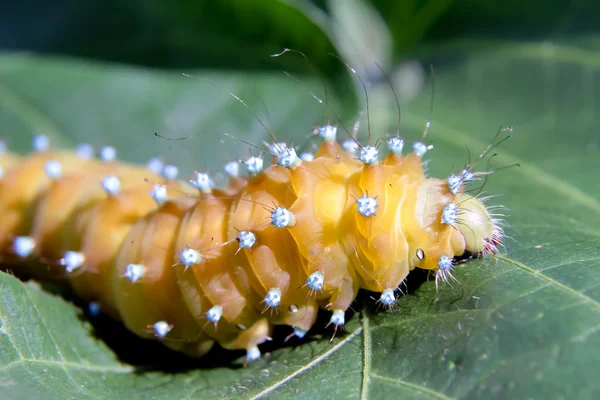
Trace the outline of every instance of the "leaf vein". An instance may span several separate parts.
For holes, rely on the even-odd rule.
[[[4,84],[0,83],[0,104],[10,110],[26,124],[31,126],[33,132],[42,132],[50,137],[54,143],[63,143],[67,144],[73,142],[67,136],[52,119],[30,103],[14,90]]]
[[[440,392],[428,388],[424,386],[402,380],[395,378],[393,378],[382,376],[374,373],[370,375],[374,378],[388,382],[396,385],[410,388],[422,392],[431,396],[438,399],[448,400],[452,400],[453,398],[446,395]]]
[[[134,371],[133,367],[127,366],[104,366],[89,364],[71,362],[63,360],[59,361],[40,359],[35,359],[24,358],[13,361],[6,365],[0,368],[0,370],[5,370],[13,366],[20,364],[40,364],[50,366],[55,366],[73,368],[80,369],[88,371],[97,372],[129,373]]]
[[[24,287],[24,291],[32,306],[34,311],[38,316],[39,320],[48,334],[58,352],[61,359],[61,361],[65,361],[61,350],[57,340],[56,339],[49,328],[44,318],[39,310],[37,305],[31,296],[30,292]],[[63,365],[62,368],[66,375],[78,392],[80,392],[81,388],[74,379],[66,368]]]
[[[593,257],[595,258],[585,259],[581,259],[565,261],[564,263],[552,265],[547,267],[544,267],[538,270],[538,272],[548,271],[549,270],[574,264],[583,262],[587,262],[596,261],[600,260],[600,257]]]
[[[253,400],[262,398],[272,392],[279,388],[299,375],[309,370],[320,363],[325,360],[347,343],[348,343],[363,331],[362,325],[337,344],[327,351],[314,359],[312,361],[298,369],[284,378],[276,382],[250,398]]]
[[[368,399],[368,386],[371,367],[372,352],[371,347],[371,337],[369,327],[369,319],[367,314],[364,314],[362,323],[363,327],[363,368],[361,390],[361,394],[360,398],[364,400]]]
[[[580,298],[586,302],[591,304],[595,308],[600,312],[600,302],[597,301],[581,292],[574,289],[532,268],[527,266],[524,264],[510,258],[502,256],[497,256],[504,261],[515,265],[523,270],[528,272],[533,275],[538,277],[552,284],[556,287],[572,295]]]

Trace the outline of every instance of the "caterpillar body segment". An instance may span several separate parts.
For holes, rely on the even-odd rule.
[[[158,165],[154,161],[144,168],[115,161],[114,151],[102,150],[100,160],[90,158],[90,151],[58,152],[38,142],[37,152],[23,158],[7,153],[0,154],[1,177],[0,182],[0,255],[5,265],[16,265],[35,277],[64,276],[82,298],[118,319],[139,336],[159,339],[171,348],[196,356],[204,355],[216,342],[228,349],[246,349],[248,361],[260,357],[259,345],[270,339],[274,324],[291,326],[294,335],[303,338],[316,321],[319,308],[332,311],[330,322],[336,329],[345,323],[345,314],[361,288],[380,293],[379,304],[392,308],[396,301],[395,291],[415,267],[435,272],[437,281],[452,278],[453,259],[467,252],[484,255],[495,251],[503,232],[480,199],[464,193],[465,186],[475,178],[470,166],[461,173],[443,180],[425,177],[421,157],[430,147],[416,145],[413,153],[402,155],[403,140],[389,140],[389,154],[383,158],[376,147],[352,147],[350,153],[335,141],[335,127],[330,127],[322,134],[324,141],[314,156],[301,158],[283,143],[272,145],[275,161],[265,169],[262,158],[252,157],[245,162],[249,177],[240,177],[237,163],[225,166],[231,180],[225,188],[215,188],[209,176],[198,172],[189,184],[176,180],[176,167]],[[34,259],[39,263],[23,265]]]
[[[26,159],[17,161],[15,156],[2,156],[4,173],[0,185],[0,190],[2,197],[0,204],[0,215],[2,215],[2,223],[0,227],[0,248],[4,254],[9,251],[12,246],[11,236],[16,237],[28,236],[32,227],[32,220],[27,216],[33,212],[36,199],[49,187],[54,179],[46,174],[45,167],[48,162],[60,160],[62,167],[63,173],[68,173],[80,167],[85,162],[69,152],[56,153],[43,151],[34,153]]]

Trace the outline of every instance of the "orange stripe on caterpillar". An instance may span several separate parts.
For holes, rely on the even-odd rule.
[[[228,349],[246,349],[248,360],[260,356],[258,345],[269,339],[273,325],[289,325],[296,336],[303,337],[315,323],[319,307],[333,311],[330,322],[336,329],[345,323],[344,315],[361,288],[381,293],[379,303],[390,308],[396,303],[395,290],[415,267],[436,272],[436,281],[452,278],[453,258],[467,252],[484,254],[494,252],[503,233],[480,200],[463,192],[466,185],[476,178],[471,166],[445,180],[424,177],[421,157],[430,148],[418,142],[412,153],[402,156],[403,143],[398,137],[388,140],[389,154],[381,160],[377,147],[357,145],[357,159],[335,141],[335,127],[327,126],[321,134],[325,140],[314,157],[298,158],[294,149],[280,143],[272,148],[276,162],[264,169],[262,159],[254,157],[245,162],[249,178],[238,177],[237,165],[227,165],[232,180],[226,188],[215,189],[208,175],[198,173],[189,185],[175,180],[174,168],[152,166],[152,170],[114,161],[114,152],[103,150],[100,160],[90,159],[81,153],[57,152],[42,146],[37,152],[21,159],[7,154],[0,155],[4,175],[0,182],[0,251],[5,263],[18,264],[37,258],[52,271],[63,268],[76,292],[114,317],[121,319],[130,330],[143,337],[157,337],[170,347],[193,355],[203,355],[216,342]],[[48,272],[38,264],[27,268],[28,273],[43,278]]]

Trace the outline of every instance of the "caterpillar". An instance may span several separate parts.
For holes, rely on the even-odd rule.
[[[248,362],[261,356],[259,345],[269,340],[274,325],[289,325],[292,335],[302,339],[315,323],[319,309],[329,310],[334,331],[345,324],[345,316],[360,288],[379,293],[378,304],[393,309],[401,284],[415,267],[432,272],[437,283],[453,279],[452,271],[459,260],[495,253],[504,235],[499,222],[480,198],[469,193],[468,186],[492,171],[474,172],[476,161],[444,179],[426,178],[422,158],[431,148],[420,141],[413,144],[412,152],[403,155],[404,141],[398,135],[387,139],[387,155],[383,156],[377,146],[362,145],[354,139],[339,144],[336,126],[327,124],[314,130],[323,140],[315,154],[297,154],[295,147],[276,141],[267,146],[273,160],[269,166],[261,156],[253,156],[242,162],[229,162],[225,167],[230,182],[219,189],[208,174],[197,172],[189,183],[177,179],[177,168],[153,158],[145,167],[117,161],[115,148],[103,147],[96,159],[92,146],[81,144],[75,151],[53,149],[44,135],[35,136],[31,155],[21,156],[3,150],[0,155],[0,248],[3,265],[41,279],[63,273],[76,294],[116,319],[137,335],[162,341],[166,346],[196,357],[205,354],[216,343],[226,349],[245,350]],[[480,160],[492,147],[492,143],[479,155]]]

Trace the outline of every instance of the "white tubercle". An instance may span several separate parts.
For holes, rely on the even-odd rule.
[[[48,136],[41,134],[40,135],[36,135],[33,139],[32,144],[34,151],[39,152],[48,150],[50,146],[50,141],[48,137]]]
[[[24,236],[19,236],[14,238],[12,248],[14,253],[18,256],[22,258],[26,258],[30,256],[35,248],[36,244],[35,245],[35,241],[32,237]]]
[[[454,175],[450,175],[447,179],[447,183],[450,190],[453,195],[455,195],[459,192],[463,185],[463,181],[460,176],[456,175],[452,174]]]
[[[304,152],[300,154],[300,159],[304,161],[309,162],[314,160],[314,154],[313,154],[309,152]]]
[[[326,126],[319,127],[317,131],[320,136],[326,141],[333,142],[336,140],[337,131],[337,127],[336,126],[328,125],[324,125]]]
[[[160,175],[161,174],[163,170],[164,164],[162,160],[156,157],[154,157],[149,160],[146,165],[148,170],[154,174],[156,175]]]
[[[244,163],[248,172],[250,176],[254,176],[261,172],[263,168],[263,164],[264,162],[262,158],[253,156],[253,157],[248,158]]]
[[[168,164],[167,166],[166,164],[162,170],[162,175],[168,180],[173,180],[177,179],[177,178],[179,171],[177,166]]]
[[[215,184],[208,174],[196,172],[195,175],[195,179],[191,180],[190,183],[202,192],[205,193],[210,193]]]
[[[81,143],[76,146],[76,153],[79,158],[85,160],[89,160],[93,158],[94,156],[94,149],[92,145],[87,143]]]
[[[302,160],[297,156],[296,151],[292,148],[287,148],[280,156],[278,159],[278,165],[283,167],[292,169],[296,167],[302,163]]]
[[[164,339],[168,333],[172,330],[173,326],[164,321],[160,321],[153,324],[153,329],[156,337],[160,339]]]
[[[457,221],[458,215],[458,206],[457,204],[453,202],[448,202],[445,206],[442,212],[441,220],[443,224],[448,225],[455,225]]]
[[[84,254],[80,252],[72,251],[67,251],[64,255],[60,262],[61,265],[65,266],[66,272],[70,273],[79,268],[83,265],[84,261]]]
[[[393,289],[385,289],[382,293],[380,297],[380,303],[386,306],[391,306],[396,302],[396,298]]]
[[[453,266],[453,259],[447,256],[441,256],[438,260],[437,264],[439,269],[443,271],[447,271],[451,269]]]
[[[299,327],[293,327],[294,336],[298,337],[300,339],[304,338],[308,331],[305,330]]]
[[[341,326],[345,324],[345,312],[342,310],[335,310],[332,314],[332,315],[330,319],[330,324],[332,324],[336,326]]]
[[[360,214],[366,217],[370,217],[375,215],[378,206],[376,199],[365,194],[361,197],[356,200],[357,205],[357,209]]]
[[[323,289],[324,281],[324,276],[322,272],[317,271],[309,275],[306,282],[306,286],[308,286],[310,290],[315,291],[320,291]]]
[[[267,293],[264,299],[264,301],[267,307],[274,307],[272,308],[278,307],[281,301],[281,297],[282,295],[280,289],[276,288],[271,288]]]
[[[293,213],[292,213],[284,207],[277,207],[271,214],[271,222],[275,227],[280,228],[291,226],[295,225],[295,217]]]
[[[347,140],[342,143],[342,147],[346,152],[350,153],[354,153],[358,150],[359,146],[354,140]]]
[[[193,249],[188,248],[184,248],[179,254],[180,263],[184,265],[186,268],[196,264],[200,263],[201,259],[201,254],[197,251]]]
[[[404,140],[398,137],[391,137],[387,142],[388,149],[394,154],[402,154],[403,149],[404,145]]]
[[[119,193],[120,189],[120,180],[115,176],[107,176],[103,178],[102,182],[102,186],[105,191],[108,195],[113,196]]]
[[[54,160],[50,160],[48,161],[47,161],[44,167],[45,172],[48,177],[52,179],[59,179],[62,175],[62,166],[59,161]]]
[[[247,349],[246,358],[247,361],[250,362],[260,359],[261,353],[257,346],[254,346]]]
[[[152,198],[153,198],[158,205],[162,205],[164,203],[168,200],[168,191],[166,185],[154,184],[151,193]]]
[[[238,177],[239,175],[239,163],[234,161],[227,163],[224,167],[224,169],[228,176],[233,177]]]
[[[213,306],[207,311],[205,315],[207,319],[211,322],[215,324],[217,324],[222,316],[222,308],[219,306]]]
[[[248,231],[240,231],[236,239],[239,243],[239,247],[242,248],[250,248],[254,245],[256,241],[256,237],[252,232]]]
[[[142,278],[145,272],[145,267],[141,264],[128,264],[126,267],[124,275],[130,282],[135,283],[141,278]]]
[[[377,148],[373,146],[365,146],[363,147],[362,147],[359,153],[359,160],[366,164],[375,164],[378,160],[378,158],[379,152]]]
[[[111,146],[105,146],[100,149],[99,156],[100,159],[107,162],[114,161],[116,158],[117,153],[115,148]]]
[[[424,143],[420,142],[415,142],[413,145],[413,149],[416,154],[420,157],[421,157],[428,151],[432,149],[433,149],[433,145],[425,145]]]
[[[280,157],[285,154],[285,153],[288,149],[287,143],[283,142],[277,142],[270,144],[269,144],[265,142],[269,151],[272,155],[276,157]]]

